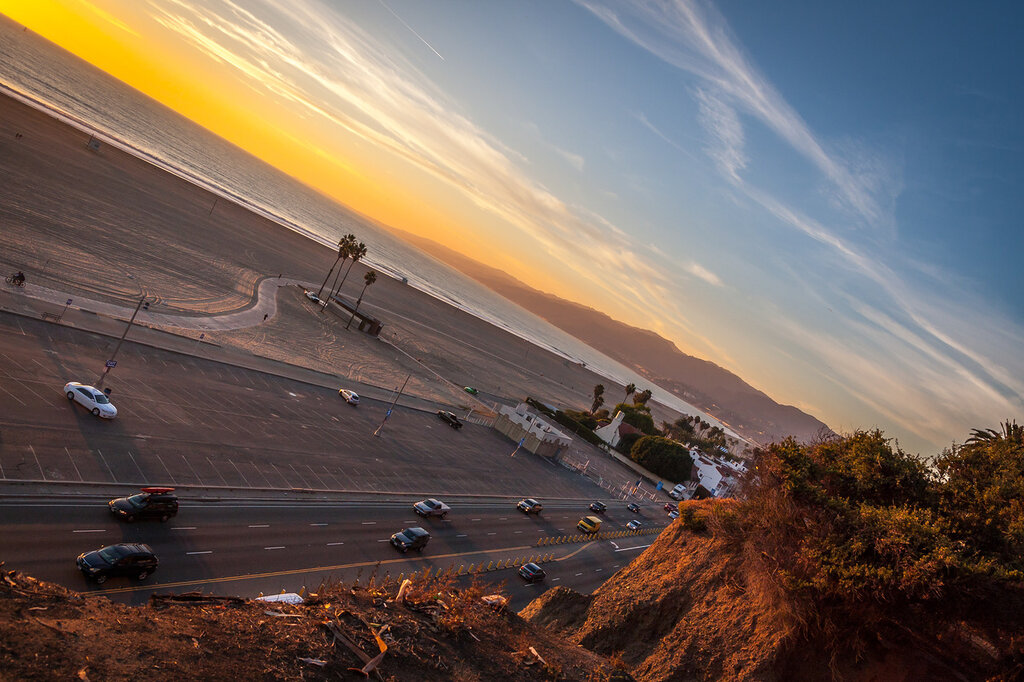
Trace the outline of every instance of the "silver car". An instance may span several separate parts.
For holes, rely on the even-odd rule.
[[[101,391],[93,387],[76,382],[68,382],[64,387],[64,391],[68,400],[79,403],[84,406],[96,416],[111,419],[116,417],[117,411],[106,395]]]

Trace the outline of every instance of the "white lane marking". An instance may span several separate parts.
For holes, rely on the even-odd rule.
[[[553,577],[552,581],[556,581],[560,580],[560,578],[556,578],[558,577],[554,578]]]
[[[29,443],[29,448],[32,453],[35,460],[40,471],[42,477],[45,482],[47,479],[36,454],[33,446]]]
[[[628,551],[646,548],[650,546],[650,544],[646,545],[619,549],[614,550],[615,552]]]
[[[467,537],[467,535],[465,534],[460,534],[455,537]]]
[[[331,542],[326,544],[328,545],[326,546],[334,546],[343,545],[346,543],[342,542]]]
[[[524,531],[519,530],[518,531],[514,531],[515,534],[520,534]]]
[[[478,518],[472,518],[471,521],[479,521],[482,519]]]
[[[247,527],[252,528],[265,528],[269,527],[269,524],[253,524],[255,525],[250,525]]]
[[[77,474],[80,481],[84,480],[78,468],[67,447],[65,446],[64,448]]]
[[[499,520],[508,520],[507,517],[500,517]]]
[[[186,552],[186,555],[195,555],[208,554],[212,553],[212,550],[208,550],[204,551],[196,551]]]
[[[487,535],[496,535],[496,532],[488,532]]]
[[[618,545],[614,542],[609,541],[611,542],[610,543],[614,548],[618,549]]]
[[[376,525],[376,522],[361,522],[361,525]]]
[[[106,529],[86,529],[82,530],[73,530],[72,533],[99,533],[106,532]]]
[[[595,572],[600,572],[604,570],[601,568],[597,568],[596,567]]]
[[[188,527],[171,527],[170,530],[193,530],[197,528],[194,526],[190,526]]]
[[[525,587],[534,587],[536,586],[535,583],[531,582],[524,584]]]
[[[379,542],[389,542],[389,539],[380,539],[376,541]]]
[[[326,526],[329,524],[325,523],[311,523],[308,525],[319,527]]]
[[[578,573],[574,575],[576,575],[576,577],[581,576],[584,574],[582,573]]]
[[[264,547],[264,550],[276,550],[285,549],[285,546],[272,546],[268,547]]]

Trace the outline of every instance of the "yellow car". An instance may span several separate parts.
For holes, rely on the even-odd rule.
[[[585,533],[597,533],[601,529],[602,520],[595,516],[585,516],[577,523],[577,528]]]

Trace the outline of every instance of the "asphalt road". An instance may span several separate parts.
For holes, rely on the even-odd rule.
[[[652,541],[654,534],[585,543],[537,547],[539,538],[577,533],[575,525],[591,499],[607,499],[607,494],[584,477],[526,452],[510,456],[515,445],[490,428],[470,423],[456,432],[432,413],[397,407],[379,438],[372,435],[383,419],[389,402],[366,399],[351,408],[332,390],[261,372],[125,341],[107,381],[119,418],[101,421],[66,399],[61,388],[70,379],[94,383],[117,340],[0,312],[0,479],[62,482],[65,493],[86,482],[115,484],[129,494],[142,485],[197,486],[263,490],[263,497],[283,496],[295,488],[343,491],[340,502],[283,501],[183,503],[181,514],[167,523],[120,523],[108,513],[104,499],[0,499],[0,558],[10,567],[87,593],[94,592],[127,603],[143,603],[151,593],[194,590],[248,596],[316,588],[324,579],[343,580],[452,568],[555,554],[545,566],[548,586],[563,584],[589,593]],[[159,570],[144,583],[117,577],[101,587],[84,581],[73,560],[81,552],[125,541],[147,542],[162,560]],[[542,517],[526,517],[507,503],[458,501],[447,521],[418,519],[407,502],[388,502],[389,493],[416,493],[425,497],[467,496],[538,497],[547,505]],[[544,585],[525,585],[512,569],[484,573],[481,579],[505,586],[517,610],[538,594]],[[434,536],[423,554],[401,555],[387,542],[392,532],[420,524]],[[611,502],[605,529],[622,529],[632,517],[621,502]],[[658,505],[645,508],[651,528],[666,521]],[[377,502],[345,502],[348,493],[374,493]]]
[[[412,492],[430,495],[485,493],[515,496],[599,498],[606,494],[583,477],[528,453],[509,457],[515,445],[494,430],[473,423],[456,432],[432,413],[397,406],[378,438],[372,435],[384,419],[388,402],[365,399],[359,407],[350,407],[334,391],[261,372],[135,344],[127,340],[118,352],[118,364],[106,380],[119,413],[116,420],[100,420],[65,399],[61,388],[69,380],[95,383],[117,340],[0,312],[0,480],[93,481],[145,485],[187,485],[285,489],[299,488],[378,492]]]
[[[510,569],[482,573],[481,580],[504,587],[515,609],[520,609],[547,587],[561,584],[588,594],[651,543],[655,535],[638,535],[597,542],[536,546],[540,538],[577,534],[575,523],[589,512],[582,503],[549,504],[541,516],[527,516],[508,504],[448,501],[453,510],[445,520],[419,518],[408,503],[370,502],[353,503],[182,502],[179,514],[167,522],[121,522],[110,514],[103,499],[75,500],[0,500],[0,534],[5,565],[85,593],[100,594],[124,603],[142,603],[154,592],[200,591],[249,597],[286,591],[315,590],[322,580],[366,581],[375,570],[377,578],[460,566],[514,560],[518,566],[531,556],[554,553],[555,559],[544,564],[548,577],[544,584],[527,585]],[[100,586],[86,580],[73,563],[79,553],[118,542],[146,542],[161,560],[158,570],[144,582],[118,576]],[[639,517],[649,528],[662,527],[667,521],[660,508],[650,505],[637,516],[614,504],[604,515],[604,530],[623,530],[627,521]],[[392,533],[410,526],[423,526],[433,536],[423,552],[403,555],[387,542]]]

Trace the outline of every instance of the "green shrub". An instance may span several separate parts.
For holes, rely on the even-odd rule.
[[[692,471],[692,460],[687,449],[675,441],[659,436],[643,436],[637,440],[630,450],[630,458],[641,466],[658,475],[671,481],[681,482],[689,479]]]

